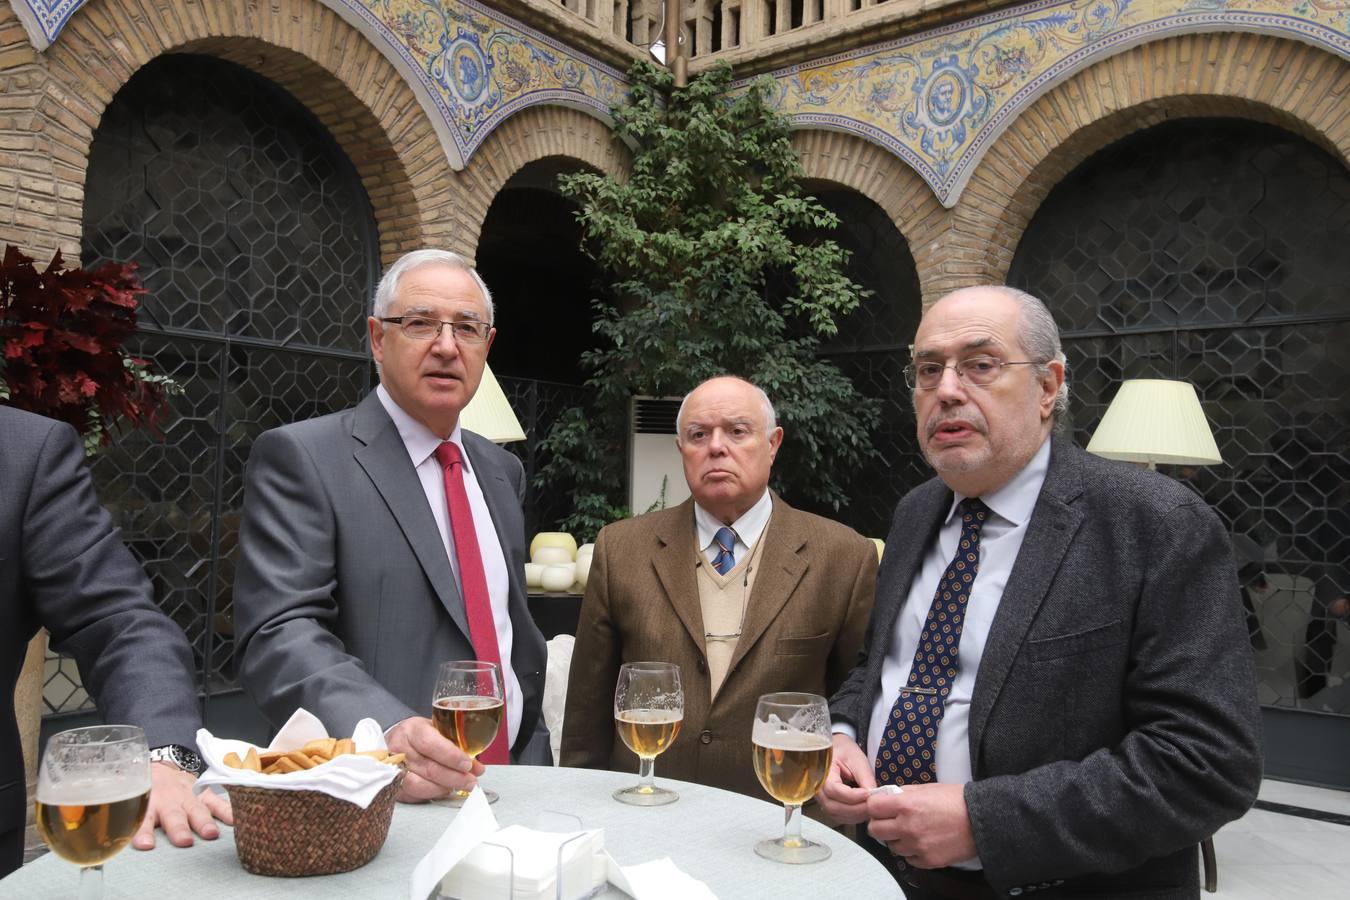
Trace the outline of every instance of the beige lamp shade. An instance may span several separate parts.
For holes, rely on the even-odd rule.
[[[1218,464],[1223,462],[1193,386],[1186,382],[1151,379],[1137,379],[1124,382],[1087,446],[1088,451],[1107,458],[1146,464],[1180,464],[1193,465]]]
[[[505,395],[489,367],[485,365],[484,372],[477,391],[466,407],[461,411],[459,420],[462,427],[499,444],[513,441],[524,440],[526,436]]]

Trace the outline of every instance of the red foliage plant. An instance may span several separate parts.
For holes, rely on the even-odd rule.
[[[136,331],[137,298],[146,292],[136,274],[136,265],[109,263],[91,272],[80,268],[66,269],[59,250],[44,271],[37,270],[32,259],[9,244],[0,267],[0,393],[10,405],[70,423],[86,438],[86,447],[110,442],[109,423],[121,421],[153,428],[165,405],[165,393],[177,389],[172,379],[149,373],[149,361],[129,356],[122,346]]]

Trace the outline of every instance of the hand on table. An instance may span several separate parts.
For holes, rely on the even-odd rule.
[[[872,820],[867,830],[872,837],[886,844],[894,855],[903,857],[907,863],[921,869],[940,868],[977,857],[977,851],[964,798],[964,785],[935,783],[904,786],[901,793],[871,795],[866,801],[867,815]]]
[[[445,796],[454,790],[471,791],[476,784],[476,778],[486,770],[483,764],[470,757],[436,730],[430,719],[421,717],[411,717],[400,722],[387,732],[386,741],[390,750],[406,754],[407,773],[396,799],[403,802],[423,802]]]
[[[215,840],[220,834],[216,819],[233,825],[231,806],[227,797],[208,790],[196,796],[192,789],[197,777],[168,763],[156,762],[151,764],[151,790],[147,815],[131,841],[135,848],[146,851],[155,847],[155,827],[162,828],[172,844],[179,847],[188,847],[194,843],[193,833],[207,840]]]
[[[830,770],[821,790],[815,795],[819,805],[831,822],[837,825],[854,824],[866,821],[869,817],[868,800],[869,793],[876,785],[872,764],[855,741],[846,735],[835,733],[832,740],[832,760]]]

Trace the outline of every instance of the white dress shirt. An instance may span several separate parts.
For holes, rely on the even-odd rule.
[[[733,557],[738,562],[755,546],[770,520],[772,509],[772,496],[767,487],[760,499],[730,526],[736,536]],[[704,509],[695,502],[695,513],[696,533],[698,544],[709,561],[714,560],[720,550],[715,541],[716,533],[726,525]]]
[[[959,643],[958,669],[936,734],[935,777],[941,783],[964,784],[973,780],[969,741],[970,704],[981,659],[995,615],[1019,552],[1048,469],[1051,442],[1047,439],[1028,464],[1004,486],[980,498],[991,511],[981,531],[979,546],[979,568],[971,588]],[[935,542],[927,550],[897,619],[888,654],[883,661],[880,689],[869,721],[867,754],[874,762],[900,688],[907,683],[913,660],[934,595],[957,550],[961,532],[961,519],[954,512],[965,496],[956,494]],[[833,730],[856,737],[848,725],[836,724]],[[979,868],[978,858],[957,864],[963,868]]]
[[[508,747],[515,745],[523,713],[523,700],[519,681],[511,666],[513,635],[508,605],[509,591],[509,574],[505,557],[489,509],[478,481],[473,472],[471,458],[464,449],[459,424],[447,438],[442,438],[402,410],[387,392],[382,384],[376,388],[377,396],[395,424],[419,478],[445,548],[461,599],[463,589],[448,516],[443,470],[433,453],[445,439],[459,446],[463,460],[464,482],[474,522],[487,584],[502,665],[508,730]],[[427,660],[426,665],[436,666],[447,660]]]

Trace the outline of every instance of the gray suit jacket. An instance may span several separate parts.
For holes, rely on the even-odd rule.
[[[874,544],[841,524],[794,509],[775,495],[772,517],[762,538],[763,548],[741,636],[716,699],[711,701],[702,612],[694,563],[697,553],[693,502],[607,525],[598,536],[579,623],[568,687],[561,760],[562,765],[636,771],[638,757],[626,748],[613,725],[613,696],[620,663],[638,660],[669,661],[680,666],[685,702],[681,734],[659,760],[658,771],[668,777],[698,782],[769,800],[754,774],[750,734],[758,697],[773,691],[800,691],[829,695],[854,667],[872,603],[877,563]]]
[[[268,431],[255,442],[249,459],[234,606],[243,684],[276,727],[301,705],[320,717],[334,735],[346,735],[362,717],[372,717],[386,727],[412,715],[429,716],[438,665],[445,660],[474,658],[466,615],[432,512],[396,427],[374,393],[353,409]],[[512,663],[523,693],[523,721],[512,756],[521,762],[551,762],[540,712],[546,654],[545,641],[528,612],[523,570],[526,553],[521,505],[525,477],[519,459],[477,435],[463,432],[464,447],[491,512],[510,575],[509,609],[513,632]]]
[[[69,425],[0,405],[0,877],[20,864],[26,803],[23,761],[13,702],[26,645],[41,626],[49,629],[53,649],[75,656],[84,684],[106,722],[134,724],[144,728],[150,747],[173,743],[194,747],[196,730],[200,727],[192,654],[182,631],[153,603],[151,586],[97,498],[78,436]]]
[[[964,793],[985,878],[999,891],[1064,882],[1051,896],[1076,897],[1131,890],[1149,898],[1198,897],[1196,844],[1251,805],[1261,778],[1260,734],[1254,675],[1229,542],[1218,518],[1197,495],[1171,479],[1087,454],[1066,440],[1054,439],[1048,473],[980,662],[970,713],[970,749],[974,777]],[[856,728],[863,746],[884,658],[892,646],[897,615],[953,496],[936,478],[900,500],[879,574],[876,606],[866,640],[866,658],[831,701],[832,714]]]

